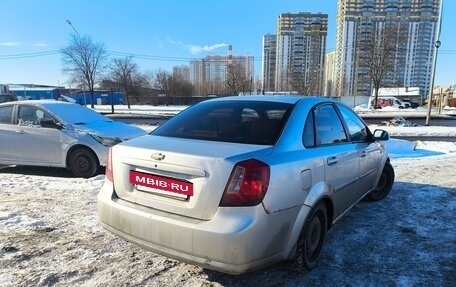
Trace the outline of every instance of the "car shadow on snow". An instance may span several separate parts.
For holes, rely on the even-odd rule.
[[[360,202],[353,209],[334,225],[327,235],[326,244],[319,265],[312,272],[298,271],[291,262],[283,262],[264,269],[237,276],[228,275],[209,270],[204,270],[209,280],[217,282],[224,286],[383,286],[452,286],[456,280],[456,224],[453,217],[456,212],[456,188],[445,187],[405,182],[396,182],[389,196],[382,201],[374,202]]]
[[[71,178],[76,177],[67,169],[63,168],[49,167],[27,166],[18,166],[12,165],[10,166],[0,165],[0,173],[22,174],[27,175],[32,175],[52,177]],[[97,175],[105,173],[105,167],[99,169]]]

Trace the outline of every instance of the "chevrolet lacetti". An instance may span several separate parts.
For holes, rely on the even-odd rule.
[[[351,109],[339,102],[321,98],[290,96],[240,96],[209,100],[192,106],[171,119],[147,136],[130,140],[112,147],[110,151],[104,184],[98,196],[99,219],[105,228],[118,236],[159,254],[226,273],[239,274],[283,260],[293,259],[300,268],[311,270],[316,266],[322,252],[327,230],[345,213],[363,198],[373,201],[383,199],[390,191],[394,181],[394,172],[382,141],[389,138],[388,133],[378,129],[372,134],[367,126]]]

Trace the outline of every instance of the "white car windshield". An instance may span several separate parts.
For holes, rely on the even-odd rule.
[[[90,122],[99,121],[113,121],[108,118],[90,109],[80,105],[76,104],[69,104],[51,103],[42,105],[58,118],[62,121],[69,124],[85,124]]]

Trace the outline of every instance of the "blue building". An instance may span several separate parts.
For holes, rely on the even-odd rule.
[[[9,91],[14,94],[20,99],[24,100],[25,99],[35,100],[44,99],[53,99],[57,100],[62,96],[58,87],[37,87],[9,85]]]
[[[95,90],[93,97],[94,101],[94,105],[112,105],[110,104],[118,105],[122,105],[126,103],[125,94],[121,92],[96,91]],[[91,105],[91,97],[90,92],[86,91],[79,91],[77,92],[73,92],[70,96],[78,103],[84,105]]]

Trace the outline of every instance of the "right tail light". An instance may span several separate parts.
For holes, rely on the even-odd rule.
[[[252,159],[240,162],[235,165],[223,194],[220,206],[225,207],[254,206],[262,202],[268,187],[270,176],[270,169],[268,165],[256,159]]]

